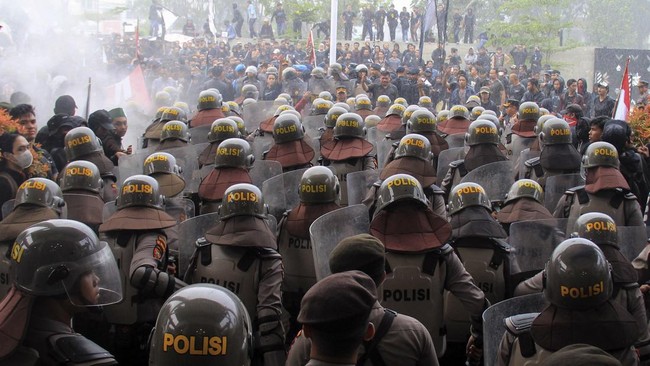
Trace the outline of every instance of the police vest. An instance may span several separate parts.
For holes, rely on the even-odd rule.
[[[12,282],[9,271],[10,269],[10,265],[9,258],[4,254],[8,253],[9,249],[13,243],[7,242],[0,242],[0,298],[4,298],[11,288]]]
[[[300,308],[300,300],[307,290],[317,282],[311,242],[309,238],[301,238],[291,235],[288,231],[285,224],[281,222],[278,244],[279,252],[282,253],[282,260],[284,268],[283,291],[283,304],[287,309],[291,308],[296,310]]]
[[[340,206],[347,206],[348,202],[347,189],[347,174],[350,173],[365,170],[365,159],[368,159],[368,157],[361,157],[363,158],[350,159],[343,161],[333,161],[328,165],[333,168],[340,183]]]
[[[505,323],[506,331],[512,335],[515,339],[512,345],[507,366],[527,366],[538,365],[552,353],[535,344],[530,331],[531,324],[540,313],[529,313],[509,317],[505,319]]]
[[[272,260],[281,260],[280,254],[271,248],[227,246],[212,244],[200,238],[197,242],[197,248],[195,262],[195,268],[188,279],[190,283],[210,283],[224,287],[236,294],[246,307],[252,319],[256,319],[258,291],[262,274],[261,269],[263,261]]]
[[[493,304],[497,303],[507,298],[511,287],[509,281],[511,273],[511,256],[510,258],[511,248],[504,240],[493,238],[486,238],[477,240],[481,240],[481,245],[461,246],[455,241],[450,242],[467,271],[473,278],[477,287],[485,293],[485,297]],[[445,317],[449,340],[453,342],[464,342],[469,334],[470,324],[470,315],[465,309],[461,301],[449,291],[445,291]]]
[[[386,252],[387,273],[385,281],[378,290],[381,304],[400,313],[414,317],[424,325],[431,335],[438,357],[444,354],[446,347],[446,332],[445,323],[443,318],[444,310],[443,294],[446,278],[446,257],[454,251],[449,244],[435,250],[420,254],[406,254]]]
[[[595,194],[588,193],[583,186],[578,186],[570,189],[565,192],[565,204],[562,208],[563,217],[568,217],[567,228],[573,228],[578,217],[585,213],[594,212],[600,212],[609,215],[615,222],[617,226],[629,226],[626,219],[632,210],[629,204],[636,204],[636,196],[622,189],[611,189],[600,191]]]

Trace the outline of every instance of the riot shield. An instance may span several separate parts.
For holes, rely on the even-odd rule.
[[[276,176],[282,174],[282,167],[280,163],[276,161],[259,160],[255,162],[249,172],[251,178],[252,184],[258,187],[261,187],[264,181],[271,178]]]
[[[519,175],[519,179],[524,179],[527,169],[525,163],[526,161],[540,156],[541,151],[532,151],[528,148],[523,150],[520,154],[518,160],[513,160],[513,165],[518,163],[518,167],[517,165]]]
[[[376,146],[378,141],[380,141],[385,138],[386,134],[385,132],[379,131],[376,127],[372,127],[367,129],[366,136],[367,140]]]
[[[387,164],[389,155],[393,148],[392,144],[400,140],[394,140],[386,138],[382,138],[376,145],[377,155],[378,166],[380,170]]]
[[[536,138],[526,138],[518,136],[513,134],[512,137],[512,143],[507,146],[508,152],[508,157],[511,161],[515,162],[520,155],[523,150],[528,149],[532,145]]]
[[[255,136],[253,141],[251,145],[256,162],[263,160],[263,156],[265,152],[269,150],[274,143],[273,139],[272,134],[268,133],[264,133],[263,135],[259,135]]]
[[[571,188],[585,184],[584,183],[584,179],[578,174],[564,174],[560,175],[556,175],[547,177],[544,189],[544,206],[552,213],[555,209],[559,201],[566,191]]]
[[[306,135],[313,139],[317,139],[321,136],[320,128],[324,128],[324,120],[327,115],[310,115],[302,118],[302,123],[304,127]]]
[[[331,274],[329,266],[329,255],[337,244],[343,239],[350,236],[364,233],[368,233],[370,220],[367,207],[361,204],[344,207],[328,213],[315,220],[309,228],[317,280],[320,280]]]
[[[459,133],[455,134],[451,134],[446,136],[445,139],[446,140],[451,150],[453,148],[464,147],[465,139],[465,133]]]
[[[620,250],[627,259],[631,261],[637,257],[646,246],[648,241],[646,231],[644,226],[618,226],[617,229],[618,239],[618,243]]]
[[[371,186],[379,180],[379,170],[365,170],[349,173],[347,175],[347,201],[348,205],[352,205],[361,204]]]
[[[209,142],[208,135],[211,129],[211,123],[210,125],[206,125],[190,128],[189,132],[191,136],[190,144],[194,145],[201,144]]]
[[[512,290],[520,282],[533,276],[544,269],[555,247],[568,237],[571,234],[566,232],[567,219],[549,219],[547,220],[523,221],[512,223],[510,227],[509,243],[512,247],[513,251],[513,261],[511,278]]]
[[[185,198],[177,197],[175,198],[170,198],[165,200],[165,211],[179,223],[195,216],[195,212],[196,212],[194,204],[192,200]],[[103,222],[106,222],[117,210],[117,206],[116,201],[111,201],[104,204],[102,214]]]
[[[178,225],[179,245],[179,254],[178,263],[179,269],[178,273],[182,276],[186,272],[191,258],[196,247],[196,240],[204,236],[206,231],[217,223],[219,219],[219,212],[204,214],[189,219],[182,222]]]
[[[9,215],[13,210],[15,202],[15,199],[11,199],[3,203],[1,210],[2,216],[3,219]]]
[[[464,147],[459,147],[455,148],[450,148],[446,150],[441,151],[438,157],[437,174],[437,181],[441,183],[448,171],[450,163],[457,160],[464,158],[465,154]]]
[[[499,346],[502,338],[506,330],[504,320],[510,316],[529,313],[536,313],[541,312],[547,303],[542,293],[517,297],[502,301],[489,307],[482,315],[483,321],[483,354],[485,366],[491,366],[495,365],[497,355],[499,351]]]
[[[265,204],[268,205],[270,214],[279,220],[283,215],[285,211],[294,207],[300,202],[299,193],[299,185],[303,174],[308,168],[291,171],[275,176],[263,182],[262,187],[262,193]]]
[[[259,128],[260,123],[264,121],[273,116],[277,108],[274,106],[273,101],[258,101],[248,105],[243,108],[242,115],[246,129],[246,131],[252,132]]]
[[[317,97],[321,92],[326,91],[333,93],[335,89],[334,84],[334,79],[322,78],[324,79],[311,78],[307,83],[307,88],[312,95],[313,96],[312,100]]]
[[[512,170],[512,164],[508,161],[500,161],[491,163],[478,167],[467,174],[461,179],[461,183],[472,182],[481,185],[492,202],[502,202],[504,199],[514,181]]]

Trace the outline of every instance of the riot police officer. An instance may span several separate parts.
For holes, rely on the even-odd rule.
[[[266,209],[260,190],[251,184],[235,184],[225,191],[220,209],[219,221],[205,233],[205,239],[199,239],[196,244],[197,248],[185,278],[190,283],[206,282],[220,285],[234,292],[241,299],[249,313],[253,317],[255,345],[255,357],[263,359],[264,365],[283,365],[285,358],[284,343],[285,331],[281,322],[281,288],[283,273],[281,255],[277,252],[276,235],[268,225]]]
[[[148,156],[145,160],[143,166],[143,174],[147,175],[155,179],[158,183],[160,193],[167,198],[175,197],[183,191],[186,185],[185,179],[181,176],[181,169],[176,163],[176,158],[171,154],[164,152],[158,152]]]
[[[147,337],[155,322],[155,318],[164,300],[176,290],[186,285],[167,271],[169,252],[168,240],[171,234],[168,230],[176,224],[176,220],[164,212],[164,198],[159,192],[158,182],[152,177],[141,175],[135,175],[125,179],[116,203],[117,211],[100,226],[99,231],[107,240],[119,265],[120,273],[118,277],[121,281],[124,292],[124,302],[105,308],[107,320],[115,326],[115,352],[121,364],[141,364],[147,359],[147,354],[143,352]]]
[[[117,195],[117,189],[116,184],[117,178],[114,171],[115,167],[111,161],[105,156],[100,141],[90,129],[86,127],[78,127],[69,131],[64,140],[65,144],[65,152],[69,162],[80,160],[86,160],[96,165],[104,182],[103,198],[106,202],[114,200]]]
[[[348,110],[338,106],[332,106],[328,111],[324,119],[324,127],[320,136],[319,141],[321,149],[323,145],[333,140],[333,130],[336,124],[338,117],[343,114],[348,112]],[[322,154],[322,150],[320,153]]]
[[[301,298],[304,294],[316,281],[316,276],[309,230],[310,225],[318,218],[324,214],[340,208],[338,203],[340,187],[338,179],[330,169],[323,167],[312,167],[303,173],[299,186],[300,203],[285,213],[283,218],[280,222],[278,232],[278,248],[283,257],[284,272],[283,291],[283,306],[291,313],[292,327],[299,311]],[[292,339],[298,329],[291,329],[288,339]]]
[[[539,314],[535,313],[518,315],[505,319],[506,330],[497,357],[496,365],[523,365],[528,361],[539,363],[550,354],[557,351],[567,345],[579,343],[589,344],[609,352],[625,365],[635,365],[639,363],[633,345],[639,339],[640,333],[636,321],[628,311],[611,298],[614,291],[610,265],[601,250],[591,241],[581,238],[573,238],[566,240],[556,247],[544,271],[544,296],[550,303]]]
[[[386,262],[387,274],[380,300],[383,306],[414,317],[424,324],[432,337],[438,358],[443,356],[446,343],[446,328],[444,319],[445,305],[443,290],[449,290],[463,302],[463,307],[469,312],[472,322],[471,330],[472,335],[468,346],[479,346],[482,335],[482,327],[481,314],[488,305],[484,293],[477,287],[450,245],[446,244],[451,235],[451,227],[445,218],[435,215],[431,210],[420,184],[414,177],[404,174],[397,174],[386,179],[378,189],[377,209],[370,225],[370,233],[384,243],[386,250]]]
[[[620,165],[616,148],[609,143],[600,141],[589,145],[582,159],[582,167],[585,171],[585,185],[572,188],[567,190],[556,206],[553,217],[562,218],[568,218],[567,227],[573,227],[575,222],[580,215],[590,212],[602,212],[613,218],[618,226],[640,226],[644,225],[641,211],[635,195],[629,192],[629,185],[618,169]]]
[[[446,116],[446,120],[439,120],[436,126],[441,133],[445,135],[449,135],[467,132],[470,124],[470,112],[465,106],[461,105],[456,105],[451,108]]]
[[[449,148],[449,144],[438,132],[436,127],[437,119],[431,111],[425,109],[421,109],[413,112],[408,121],[406,127],[406,133],[409,134],[413,133],[422,135],[428,139],[431,146],[431,152],[433,155],[434,168],[437,168],[437,158],[441,152]]]
[[[400,104],[395,103],[389,107],[385,114],[385,116],[377,125],[377,130],[384,132],[391,132],[400,129],[402,126],[402,117],[406,107]]]
[[[173,366],[188,364],[200,366],[218,363],[222,365],[249,365],[253,348],[252,339],[253,326],[246,308],[237,296],[223,287],[210,284],[194,284],[186,287],[176,292],[164,303],[158,316],[151,340],[150,357],[152,365]],[[196,346],[190,350],[186,345],[190,342]]]
[[[55,182],[44,178],[31,178],[22,183],[18,188],[12,211],[0,222],[0,298],[4,297],[11,285],[11,279],[9,273],[9,257],[4,254],[10,253],[10,248],[20,233],[31,225],[45,220],[63,218],[65,219],[67,210],[61,189]]]
[[[376,157],[372,155],[373,145],[365,139],[366,130],[364,122],[358,114],[354,113],[346,113],[339,116],[333,131],[334,140],[321,145],[321,149],[322,165],[331,166],[335,171],[340,182],[344,182],[341,188],[341,205],[347,205],[347,174],[352,172],[377,169]]]
[[[208,134],[209,145],[199,154],[199,167],[214,164],[215,157],[217,149],[220,143],[227,139],[234,138],[241,138],[242,135],[236,122],[230,118],[222,118],[214,121],[211,125],[210,131]]]
[[[75,161],[68,164],[61,172],[61,188],[63,192],[63,197],[68,208],[68,218],[79,221],[87,225],[97,232],[99,227],[103,220],[103,210],[105,202],[102,198],[102,192],[104,188],[104,184],[98,169],[93,163],[86,161]]]
[[[28,228],[19,235],[10,252],[12,287],[2,303],[3,312],[0,316],[0,360],[3,364],[28,365],[40,364],[47,365],[117,365],[112,355],[96,344],[77,333],[70,326],[74,315],[102,305],[111,304],[121,300],[122,296],[117,266],[109,248],[105,242],[100,242],[94,232],[84,224],[71,220],[57,220],[43,221]]]
[[[183,110],[177,107],[167,107],[158,110],[156,117],[148,127],[145,130],[142,141],[142,148],[153,147],[157,146],[160,142],[163,127],[165,123],[174,120],[187,123],[187,115]],[[160,113],[160,117],[158,119],[158,113]]]
[[[278,161],[282,166],[284,172],[303,168],[311,166],[311,162],[315,155],[313,148],[306,142],[304,129],[300,120],[296,115],[289,113],[279,115],[275,121],[273,128],[273,137],[274,143],[268,151],[264,152],[263,156],[263,160],[271,160]]]
[[[542,187],[535,181],[528,179],[522,179],[515,182],[510,188],[506,197],[504,204],[496,214],[496,218],[508,234],[510,226],[513,222],[536,220],[551,220],[553,216],[544,205],[544,193]]]
[[[199,94],[196,114],[191,119],[188,124],[192,128],[210,124],[216,120],[225,117],[221,109],[222,108],[223,100],[222,95],[215,89],[201,91]]]
[[[376,99],[375,103],[375,107],[373,110],[373,114],[383,118],[391,105],[391,100],[389,96],[385,95],[379,95]]]
[[[175,148],[181,148],[187,146],[191,138],[188,126],[184,122],[178,121],[170,121],[165,123],[162,129],[160,143],[155,150],[158,151],[164,151]]]
[[[249,174],[249,170],[252,166],[254,161],[250,145],[245,140],[236,138],[227,139],[220,143],[215,155],[214,168],[210,172],[201,182],[198,193],[201,203],[201,214],[216,212],[227,188],[234,184],[241,183],[252,183],[251,178]]]
[[[540,116],[539,106],[534,102],[524,102],[519,107],[517,122],[511,126],[509,131],[506,131],[506,146],[509,152],[509,156],[511,160],[516,161],[521,151],[530,146],[534,142],[535,134],[534,130]]]
[[[372,105],[370,99],[366,96],[359,96],[356,98],[355,111],[358,114],[365,120],[366,117],[374,113],[372,110]]]

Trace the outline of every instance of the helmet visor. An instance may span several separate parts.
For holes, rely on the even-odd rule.
[[[122,291],[118,266],[112,253],[109,247],[105,242],[101,242],[102,249],[91,255],[66,265],[70,273],[63,282],[64,287],[67,295],[72,304],[76,306],[89,307],[107,305],[118,303],[122,300]]]

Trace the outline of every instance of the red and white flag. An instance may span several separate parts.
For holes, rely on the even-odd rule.
[[[122,105],[125,101],[134,101],[143,110],[149,110],[151,102],[149,96],[141,67],[138,65],[128,76],[117,83],[109,86],[106,90],[107,105],[116,106]]]
[[[308,35],[307,43],[306,48],[306,52],[308,53],[309,63],[314,66],[315,66],[316,59],[314,43],[313,38],[313,33],[311,30]]]
[[[622,120],[627,122],[629,119],[629,114],[631,106],[630,93],[631,93],[629,79],[629,75],[628,68],[630,59],[628,57],[626,64],[625,70],[624,72],[618,99],[613,118],[618,120]]]

